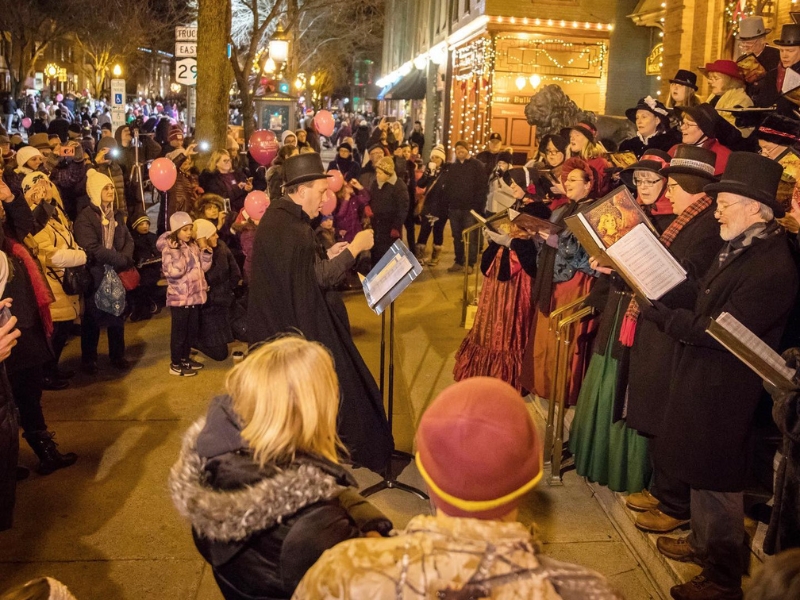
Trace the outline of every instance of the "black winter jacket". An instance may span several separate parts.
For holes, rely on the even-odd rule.
[[[224,395],[212,401],[208,414],[193,425],[185,435],[179,460],[172,468],[169,482],[173,501],[181,514],[191,521],[194,541],[203,558],[211,565],[217,582],[226,600],[289,599],[302,577],[324,551],[345,540],[361,536],[365,532],[374,530],[387,535],[393,525],[355,491],[356,483],[345,469],[322,458],[299,454],[291,464],[258,466],[240,435],[239,419],[233,411],[230,398]]]
[[[93,285],[87,295],[91,297],[100,285],[105,271],[104,265],[108,264],[118,272],[128,269],[134,265],[133,257],[134,245],[131,235],[125,223],[125,216],[120,210],[115,213],[116,225],[114,233],[113,249],[106,249],[103,243],[103,235],[100,208],[92,204],[83,209],[75,221],[73,227],[74,238],[80,247],[84,249],[87,254],[88,264],[93,280]]]

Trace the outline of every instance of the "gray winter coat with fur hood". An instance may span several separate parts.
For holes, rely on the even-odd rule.
[[[180,457],[171,470],[169,482],[172,499],[181,514],[190,520],[195,543],[202,556],[211,564],[215,578],[226,600],[290,598],[302,577],[324,551],[342,541],[360,536],[368,531],[378,531],[385,536],[392,529],[391,522],[356,492],[353,477],[340,466],[319,457],[298,455],[289,465],[259,467],[239,432],[241,428],[228,396],[213,399],[206,417],[197,421],[185,434]]]

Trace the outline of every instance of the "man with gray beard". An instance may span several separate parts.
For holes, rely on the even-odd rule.
[[[745,152],[731,153],[722,181],[705,186],[705,192],[716,198],[720,235],[725,243],[708,271],[697,284],[695,309],[672,309],[658,302],[642,310],[642,315],[680,343],[672,363],[673,376],[661,433],[653,442],[653,457],[670,480],[670,489],[684,489],[690,500],[691,534],[684,538],[660,537],[657,548],[672,559],[698,563],[704,568],[701,575],[670,590],[675,600],[737,600],[742,598],[741,579],[749,563],[749,548],[743,522],[743,492],[750,455],[748,451],[754,413],[762,391],[761,379],[705,332],[710,320],[726,311],[772,347],[776,349],[797,295],[797,272],[783,228],[775,220],[786,213],[775,197],[783,168],[765,157]]]

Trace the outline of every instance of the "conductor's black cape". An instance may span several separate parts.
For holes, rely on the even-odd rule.
[[[272,202],[258,226],[253,249],[253,262],[248,304],[248,336],[251,343],[262,341],[282,332],[301,331],[307,339],[320,342],[332,352],[340,385],[342,398],[339,411],[338,432],[354,462],[375,471],[381,471],[386,465],[394,446],[379,389],[357,349],[341,316],[329,306],[315,274],[315,263],[318,259],[313,231],[309,219],[300,206],[285,197]]]

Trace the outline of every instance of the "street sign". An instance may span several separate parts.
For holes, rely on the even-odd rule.
[[[184,58],[176,60],[176,69],[175,78],[176,82],[185,85],[195,85],[197,77],[197,62],[195,58]]]
[[[181,26],[175,28],[175,36],[176,42],[197,42],[197,27],[179,27]]]
[[[175,58],[190,57],[197,57],[197,42],[184,42],[176,41],[175,48]]]
[[[126,83],[124,79],[111,79],[111,112],[112,126],[114,130],[125,124],[125,110],[126,88]]]

